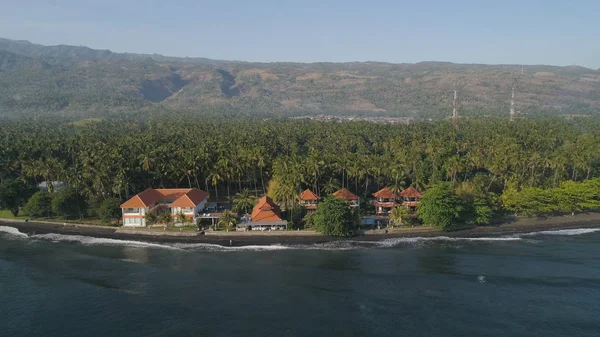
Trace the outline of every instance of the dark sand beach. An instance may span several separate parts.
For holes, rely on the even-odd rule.
[[[346,239],[305,233],[301,231],[292,233],[286,232],[280,234],[272,233],[208,233],[204,235],[187,232],[180,233],[168,232],[136,230],[120,230],[116,227],[83,225],[30,221],[26,222],[12,219],[1,219],[0,224],[16,228],[22,233],[33,234],[42,234],[53,233],[67,235],[77,235],[124,240],[165,243],[203,243],[227,246],[264,245],[301,245],[316,244]],[[555,216],[543,218],[528,218],[522,217],[511,219],[505,219],[499,224],[449,232],[443,232],[427,227],[389,229],[387,233],[383,230],[364,231],[355,236],[351,240],[366,241],[376,241],[390,238],[433,237],[441,236],[461,238],[494,237],[541,231],[580,228],[589,228],[600,227],[600,213],[586,213],[570,216]]]

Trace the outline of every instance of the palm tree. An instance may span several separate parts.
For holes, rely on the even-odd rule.
[[[187,218],[183,212],[179,212],[177,215],[177,219],[179,223],[184,224],[188,223],[187,222]]]
[[[164,224],[166,225],[164,226],[170,226],[172,222],[173,218],[172,220],[171,213],[169,212],[164,212],[158,215],[158,221]]]
[[[237,224],[237,219],[231,211],[227,210],[225,210],[222,214],[219,220],[216,225],[221,228],[225,228],[229,230],[235,228],[236,222]]]
[[[256,198],[249,193],[251,192],[247,189],[243,189],[242,191],[233,196],[233,202],[234,205],[233,210],[239,214],[242,212],[247,213],[253,208],[256,201]]]
[[[146,226],[150,226],[154,224],[158,219],[156,212],[152,211],[147,211],[144,216],[146,224]]]
[[[401,223],[405,224],[407,223],[411,213],[409,209],[407,207],[403,206],[398,206],[394,208],[393,208],[391,212],[390,213],[390,223],[400,224]]]
[[[327,183],[323,186],[323,190],[325,193],[326,194],[331,194],[338,190],[340,188],[339,186],[339,182],[333,178],[330,178]]]

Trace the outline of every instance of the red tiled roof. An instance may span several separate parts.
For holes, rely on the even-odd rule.
[[[208,192],[195,188],[193,188],[188,190],[185,194],[182,195],[173,202],[171,203],[170,207],[195,207],[207,198],[209,194]]]
[[[401,192],[399,195],[406,198],[420,198],[424,195],[413,187],[409,187]]]
[[[194,207],[199,204],[208,197],[208,192],[196,188],[188,189],[155,189],[149,188],[144,191],[131,198],[121,205],[121,208],[143,208],[151,206],[161,200],[173,200],[170,206],[173,207]]]
[[[333,196],[339,199],[352,200],[358,200],[358,197],[352,193],[347,189],[345,188],[343,188],[333,193]]]
[[[278,205],[275,204],[272,199],[267,196],[263,196],[265,197],[260,198],[258,202],[254,207],[252,213],[252,222],[269,221],[277,221],[281,220],[281,211]]]
[[[313,193],[310,189],[307,189],[301,193],[298,198],[300,199],[298,200],[309,201],[315,201],[320,200],[320,197],[319,197]]]
[[[143,208],[152,205],[162,198],[161,194],[158,191],[151,188],[149,188],[131,198],[121,205],[121,208]]]
[[[377,198],[390,199],[392,199],[396,198],[396,196],[391,190],[386,187],[385,187],[380,190],[372,194]]]

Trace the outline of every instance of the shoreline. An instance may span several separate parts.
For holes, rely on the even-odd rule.
[[[301,245],[320,244],[335,241],[345,240],[366,241],[377,241],[394,238],[435,237],[470,238],[495,237],[552,230],[584,228],[600,228],[600,213],[584,213],[571,216],[553,216],[542,218],[518,218],[506,221],[500,224],[448,232],[439,231],[430,227],[398,228],[389,229],[387,233],[383,230],[366,231],[356,236],[349,238],[330,237],[312,233],[290,232],[262,234],[238,233],[234,232],[222,233],[210,233],[203,235],[193,232],[166,232],[156,231],[145,233],[141,230],[133,230],[116,227],[100,226],[77,224],[65,224],[49,222],[35,221],[26,222],[22,220],[8,219],[0,219],[0,226],[8,226],[16,228],[22,233],[31,234],[46,234],[53,233],[67,235],[76,235],[103,238],[158,243],[197,243],[214,244],[224,246],[271,245]]]

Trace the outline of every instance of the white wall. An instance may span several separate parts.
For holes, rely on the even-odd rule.
[[[123,227],[144,227],[145,225],[145,219],[141,218],[123,218]]]

